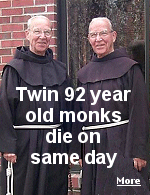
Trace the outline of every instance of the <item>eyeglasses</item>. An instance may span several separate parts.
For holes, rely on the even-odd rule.
[[[95,38],[99,35],[101,37],[105,37],[109,35],[107,34],[114,32],[112,31],[109,32],[106,30],[99,32],[93,32],[89,33],[89,35],[91,38]]]
[[[44,34],[44,36],[49,37],[51,36],[51,30],[49,29],[45,30],[47,29],[44,30],[40,29],[36,28],[38,29],[34,29],[32,32],[37,36],[40,36],[43,32]]]

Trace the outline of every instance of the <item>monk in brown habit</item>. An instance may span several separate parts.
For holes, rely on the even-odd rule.
[[[51,28],[51,23],[47,17],[41,16],[36,16],[29,19],[28,24],[28,28],[26,31],[26,37],[30,43],[29,47],[18,47],[13,60],[4,67],[1,89],[0,96],[0,150],[3,154],[2,161],[2,195],[6,194],[6,177],[5,170],[7,166],[7,161],[14,163],[14,195],[67,195],[68,187],[68,165],[63,162],[60,164],[59,159],[55,164],[49,161],[49,158],[42,160],[42,154],[64,153],[68,153],[68,147],[65,142],[58,143],[48,143],[45,136],[54,129],[61,129],[61,132],[69,131],[69,127],[67,123],[60,123],[59,115],[61,111],[69,109],[69,106],[65,100],[65,90],[68,85],[67,73],[65,64],[53,59],[53,52],[49,47],[52,33]],[[51,91],[55,92],[50,96]]]
[[[116,41],[117,33],[113,30],[112,25],[109,19],[104,17],[99,17],[92,20],[89,26],[89,31],[88,38],[94,52],[94,54],[90,62],[78,72],[78,87],[82,87],[85,90],[83,98],[85,101],[76,102],[76,113],[83,111],[87,113],[87,119],[82,122],[75,123],[73,129],[73,143],[72,152],[75,151],[81,154],[83,170],[82,189],[82,195],[138,195],[149,194],[148,185],[147,154],[148,133],[149,129],[148,120],[148,103],[143,75],[137,62],[131,59],[129,59],[124,49],[118,49],[114,50],[114,42]],[[78,140],[78,136],[81,131],[84,132],[82,140],[84,143],[85,132],[89,139],[91,132],[100,134],[100,144],[96,134],[93,143],[88,139],[85,143],[81,144]],[[92,117],[89,115],[89,111],[93,112]],[[125,90],[127,95],[124,99],[124,94]],[[103,97],[99,94],[103,92]]]

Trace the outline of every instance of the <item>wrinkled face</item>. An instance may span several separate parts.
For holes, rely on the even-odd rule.
[[[45,54],[45,52],[48,48],[50,43],[51,35],[50,23],[49,20],[41,18],[37,18],[33,19],[29,29],[26,32],[26,37],[29,41],[30,45],[30,51],[38,55],[44,56]]]
[[[88,38],[91,45],[94,51],[97,55],[98,58],[101,58],[105,56],[114,51],[114,48],[113,43],[115,42],[117,34],[115,31],[112,31],[109,22],[107,20],[101,19],[102,20],[95,21],[90,25],[89,29],[89,33]]]

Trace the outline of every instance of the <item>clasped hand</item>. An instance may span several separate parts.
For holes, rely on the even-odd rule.
[[[4,153],[3,156],[6,160],[12,162],[12,163],[16,163],[17,158],[16,154],[12,153]]]
[[[145,160],[139,158],[135,158],[133,159],[134,163],[134,167],[139,171],[141,171],[143,167],[145,167],[147,163]]]

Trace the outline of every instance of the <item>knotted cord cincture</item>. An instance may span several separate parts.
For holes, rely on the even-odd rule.
[[[7,183],[7,191],[6,195],[13,195],[13,166],[12,162],[8,161],[8,168],[6,169]]]

